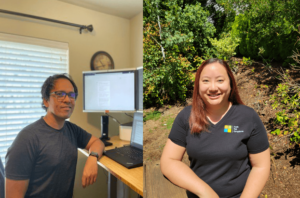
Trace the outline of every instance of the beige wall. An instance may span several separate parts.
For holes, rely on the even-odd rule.
[[[1,0],[1,9],[24,13],[58,20],[85,25],[93,24],[95,30],[91,33],[85,31],[79,35],[79,28],[48,22],[6,14],[0,14],[0,32],[26,36],[69,43],[69,61],[70,67],[69,71],[79,89],[79,96],[76,102],[76,107],[70,120],[96,136],[100,136],[100,126],[99,122],[101,113],[83,113],[82,98],[82,71],[89,71],[91,58],[95,52],[102,50],[106,51],[113,57],[116,69],[133,67],[130,52],[130,20],[101,13],[58,1],[50,0]],[[124,115],[115,115],[123,123],[131,120]],[[111,126],[114,135],[118,133],[118,128],[113,122]]]
[[[137,15],[130,20],[130,33],[131,59],[132,67],[138,67],[143,66],[143,42],[142,44],[143,36],[143,12],[141,12],[141,13]]]
[[[82,71],[90,71],[90,60],[94,53],[98,51],[106,51],[111,55],[114,61],[116,69],[142,66],[142,13],[130,20],[90,10],[56,0],[1,0],[0,9],[23,13],[73,23],[84,25],[88,25],[92,24],[94,28],[93,32],[84,31],[79,35],[79,28],[33,19],[0,13],[0,32],[5,33],[25,36],[50,40],[68,43],[69,47],[69,72],[77,85],[79,90],[79,96],[76,102],[76,107],[70,119],[71,121],[97,137],[100,137],[100,113],[83,113],[82,88]],[[80,188],[80,181],[81,173],[86,157],[79,153],[78,168],[76,176],[75,188],[75,192]],[[93,187],[97,193],[98,197],[106,197],[106,184]],[[113,115],[122,123],[130,122],[132,119],[124,114],[114,113]],[[118,135],[118,125],[114,122],[110,120],[110,135]],[[99,177],[106,176],[102,170],[99,170]],[[102,182],[106,182],[106,178],[102,178]],[[94,191],[88,191],[95,196]],[[78,195],[74,197],[82,197]]]

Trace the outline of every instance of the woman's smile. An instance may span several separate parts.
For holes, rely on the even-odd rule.
[[[218,99],[219,98],[221,94],[206,94],[208,95],[210,99],[215,100],[213,99]]]

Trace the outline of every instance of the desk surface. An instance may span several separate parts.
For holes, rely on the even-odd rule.
[[[113,160],[105,156],[102,156],[98,163],[99,165],[108,171],[118,179],[120,180],[131,188],[140,195],[143,196],[143,168],[142,166],[140,167],[129,169],[119,164]],[[130,144],[130,142],[128,141],[123,141],[119,139],[119,136],[115,136],[110,138],[112,139],[108,141],[113,143],[113,145],[111,146],[105,147],[105,150],[109,150],[114,148],[117,147],[122,147],[123,145]]]

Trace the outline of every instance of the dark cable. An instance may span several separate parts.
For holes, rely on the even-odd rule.
[[[134,117],[130,115],[129,115],[126,113],[124,114],[132,118]]]
[[[120,126],[122,124],[115,118],[107,113],[104,113],[107,115],[112,118],[112,119],[118,123],[119,123]]]

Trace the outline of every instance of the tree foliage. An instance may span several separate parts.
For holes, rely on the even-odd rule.
[[[144,80],[143,84],[144,92],[144,106],[161,105],[168,102],[185,99],[188,88],[191,84],[191,70],[192,70],[190,62],[184,57],[180,56],[172,56],[168,54],[172,52],[166,51],[166,57],[164,62],[161,52],[161,47],[154,37],[159,35],[159,30],[152,30],[149,28],[150,24],[145,26],[144,33],[144,55],[144,69],[143,76]]]
[[[161,105],[165,103],[184,101],[187,93],[188,87],[191,86],[192,76],[191,72],[197,68],[202,61],[201,56],[211,54],[212,50],[208,38],[213,37],[216,30],[213,24],[207,20],[210,15],[210,13],[202,7],[200,3],[196,1],[192,1],[193,4],[187,4],[180,0],[170,1],[162,1],[158,0],[152,1],[146,0],[144,3],[144,51],[143,55],[144,67],[144,105],[147,106],[155,104]]]
[[[299,46],[295,45],[297,34],[296,30],[300,25],[300,0],[201,0],[143,0],[143,15],[144,51],[143,55],[144,65],[144,106],[147,107],[180,101],[184,101],[188,93],[192,86],[193,77],[192,73],[198,68],[203,61],[209,58],[214,57],[224,58],[230,61],[230,57],[236,53],[232,51],[236,46],[236,52],[250,60],[254,60],[263,59],[263,61],[271,62],[271,60],[289,63],[294,61],[289,57],[299,50]]]
[[[235,37],[232,37],[230,32],[228,33],[224,33],[218,41],[216,38],[210,38],[209,40],[216,49],[216,52],[217,58],[221,59],[228,60],[235,55],[236,55],[235,49],[239,44],[240,39]]]
[[[292,55],[292,51],[297,48],[294,44],[297,37],[297,28],[300,24],[300,1],[296,0],[242,0],[238,1],[232,0],[217,0],[217,2],[224,6],[225,10],[228,14],[240,14],[235,17],[235,20],[232,26],[232,35],[239,37],[241,40],[238,50],[241,55],[253,58],[254,59],[259,59],[258,53],[261,46],[265,51],[264,57],[270,60],[283,61],[292,59],[287,59],[288,56]]]

